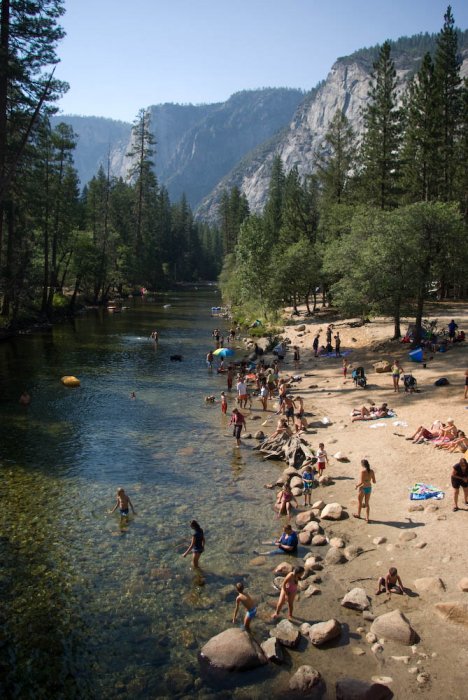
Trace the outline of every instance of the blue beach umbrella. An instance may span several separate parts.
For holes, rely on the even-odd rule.
[[[227,357],[232,356],[236,353],[230,348],[217,348],[213,353],[215,356],[224,358]]]

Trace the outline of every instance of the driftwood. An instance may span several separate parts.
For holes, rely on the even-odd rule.
[[[278,459],[286,462],[293,467],[298,468],[308,459],[313,459],[314,455],[309,445],[306,440],[298,435],[289,436],[285,433],[281,433],[274,437],[268,437],[256,448],[265,455],[264,459]]]

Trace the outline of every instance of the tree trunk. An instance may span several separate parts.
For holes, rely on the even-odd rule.
[[[397,340],[401,338],[401,300],[398,298],[395,305],[394,314],[394,331],[393,340]]]
[[[6,204],[6,220],[8,237],[7,242],[6,258],[4,272],[3,274],[5,287],[1,315],[4,317],[8,317],[10,313],[10,305],[13,298],[14,278],[13,271],[14,235],[14,227],[13,204],[11,201]]]
[[[415,324],[415,328],[414,343],[419,346],[422,338],[422,322],[424,306],[424,290],[423,288],[419,290],[417,300],[417,304]]]

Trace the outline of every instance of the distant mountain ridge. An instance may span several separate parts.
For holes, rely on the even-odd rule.
[[[203,105],[181,105],[169,103],[148,107],[151,117],[151,127],[157,142],[155,148],[155,170],[161,184],[166,186],[172,200],[178,200],[184,192],[189,203],[194,209],[199,203],[236,164],[241,157],[269,138],[279,129],[289,122],[304,94],[301,90],[286,88],[264,88],[236,93],[225,102]],[[126,178],[129,166],[129,160],[126,155],[130,148],[131,124],[98,117],[58,115],[53,118],[53,124],[64,122],[71,125],[79,137],[75,155],[75,163],[83,186],[97,173],[100,164],[106,169],[109,158],[111,175]]]
[[[198,218],[216,223],[222,192],[236,185],[246,194],[252,211],[260,211],[265,203],[274,155],[279,154],[287,171],[296,166],[301,176],[313,172],[315,151],[325,136],[329,123],[338,109],[342,110],[357,133],[361,134],[363,129],[362,110],[368,99],[370,75],[380,47],[360,48],[349,56],[338,58],[325,80],[308,92],[286,88],[267,88],[236,93],[224,102],[206,105],[161,104],[149,107],[156,142],[155,169],[160,183],[167,186],[172,201],[178,200],[184,192]],[[111,175],[126,177],[129,165],[126,155],[130,146],[131,124],[103,118],[59,115],[52,121],[69,123],[80,137],[74,159],[83,186],[96,174],[100,163],[106,168],[109,156]],[[397,72],[400,93],[404,90],[408,78],[416,72],[425,53],[434,53],[437,37],[426,33],[391,41],[392,55]],[[468,30],[459,32],[459,49],[462,61],[462,76],[468,76]]]

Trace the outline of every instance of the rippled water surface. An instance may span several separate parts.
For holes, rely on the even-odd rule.
[[[0,344],[1,438],[0,592],[4,603],[0,612],[0,688],[6,697],[163,697],[224,695],[217,681],[201,677],[196,653],[210,636],[227,627],[233,609],[231,584],[246,571],[247,555],[272,528],[272,508],[260,486],[272,471],[248,447],[236,452],[218,406],[205,406],[204,395],[224,390],[224,378],[207,373],[204,361],[214,323],[208,311],[217,298],[214,292],[183,293],[158,303],[137,302],[120,315],[93,311],[69,325],[58,326],[50,333],[26,336]],[[189,559],[179,556],[190,540],[189,521],[195,516],[206,530],[207,550],[203,558],[205,584],[191,572]],[[118,516],[108,516],[118,486],[126,488],[138,513],[122,530]],[[243,679],[244,684],[255,682],[259,694],[273,672],[265,670]],[[59,378],[68,373],[80,377],[80,389],[63,388]],[[28,410],[18,406],[18,397],[24,387],[31,391],[32,403]],[[158,349],[147,338],[155,327],[162,336]],[[184,355],[181,363],[169,362],[172,352]],[[251,585],[264,574],[250,572]],[[136,401],[128,397],[135,390]]]

